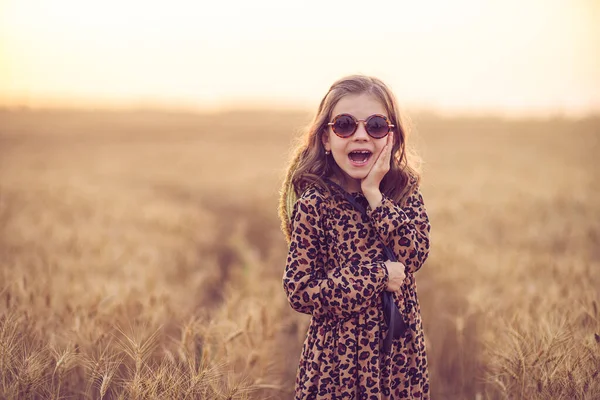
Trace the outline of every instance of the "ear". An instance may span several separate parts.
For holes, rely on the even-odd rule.
[[[321,138],[322,142],[324,147],[326,151],[331,151],[331,146],[329,140],[329,134],[328,130],[326,130],[322,133]]]

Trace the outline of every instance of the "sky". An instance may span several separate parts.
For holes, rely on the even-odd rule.
[[[533,114],[556,113],[580,115],[600,110],[600,0],[553,0],[353,1],[319,0],[290,1],[278,0],[231,1],[178,0],[0,0],[0,105],[145,106],[216,108],[242,105],[274,107],[315,107],[333,82],[344,75],[359,73],[377,76],[390,85],[403,106],[450,112],[495,112],[507,114]]]

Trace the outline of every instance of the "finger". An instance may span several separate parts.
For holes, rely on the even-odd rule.
[[[387,139],[386,144],[382,150],[382,154],[384,159],[383,161],[388,164],[391,157],[391,156],[393,145],[393,132],[389,132]]]
[[[375,164],[380,168],[381,168],[385,167],[386,163],[389,163],[389,156],[391,152],[390,150],[391,148],[389,141],[389,137],[386,143],[382,149],[378,156],[378,158]]]
[[[387,145],[385,145],[381,152],[379,154],[376,165],[377,163],[378,167],[380,167],[384,164],[386,156],[387,150]]]
[[[391,158],[394,137],[393,136],[393,132],[390,132],[388,136],[387,151],[386,155],[387,157],[387,158],[388,163]]]
[[[383,148],[381,152],[379,153],[378,158],[375,163],[373,167],[377,166],[377,168],[381,170],[385,169],[388,164],[389,164],[390,156],[390,146],[386,144]]]
[[[378,154],[377,159],[373,166],[373,167],[377,166],[379,168],[383,165],[387,156],[387,143],[382,149],[380,153]]]

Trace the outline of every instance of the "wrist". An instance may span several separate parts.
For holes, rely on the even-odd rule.
[[[383,197],[383,196],[379,189],[377,188],[378,189],[368,190],[363,190],[363,193],[369,203],[371,209],[374,209],[381,204]]]

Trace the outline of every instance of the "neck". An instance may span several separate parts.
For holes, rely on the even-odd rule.
[[[362,190],[361,185],[359,180],[351,178],[347,178],[344,186],[343,186],[346,191],[350,193],[353,192],[362,192]]]
[[[346,192],[350,193],[355,192],[362,192],[360,180],[352,178],[344,174],[343,173],[341,177],[339,174],[334,174],[330,179],[336,183],[343,188]]]

